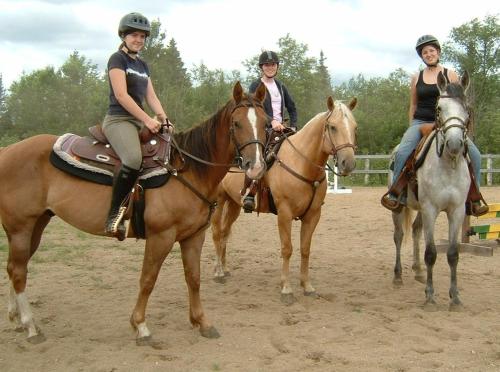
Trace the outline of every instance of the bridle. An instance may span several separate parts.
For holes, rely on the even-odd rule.
[[[182,155],[183,155],[193,160],[203,164],[215,167],[237,167],[242,169],[243,163],[243,158],[241,154],[242,149],[249,145],[254,143],[259,145],[262,147],[262,151],[264,151],[265,146],[263,142],[257,139],[247,141],[242,144],[239,144],[236,138],[234,133],[235,129],[235,124],[234,121],[231,125],[229,132],[231,139],[235,146],[235,150],[236,154],[235,158],[235,162],[230,164],[210,162],[200,158],[186,151],[180,147],[173,136],[171,137],[173,145],[180,155],[181,164],[185,165],[185,160]],[[250,102],[246,103],[241,103],[235,106],[231,111],[231,115],[238,109],[244,107],[250,108],[254,108],[258,107],[263,109],[262,104],[258,103],[253,103]]]
[[[470,123],[470,111],[465,104],[462,104],[465,109],[467,113],[467,118],[464,120],[463,118],[456,116],[451,116],[443,120],[441,115],[441,111],[438,104],[440,99],[444,98],[453,99],[457,99],[458,97],[453,96],[447,95],[439,95],[436,105],[436,150],[439,157],[441,157],[443,153],[444,149],[444,138],[447,131],[452,128],[459,128],[462,132],[462,139],[464,142],[464,155],[467,154],[467,143],[466,139]],[[459,122],[454,124],[446,125],[450,120],[455,120]],[[443,140],[443,143],[439,144],[439,140],[440,136]]]
[[[330,154],[333,158],[335,165],[338,159],[337,156],[338,151],[347,148],[351,148],[355,151],[357,150],[356,137],[354,143],[355,144],[348,142],[335,147],[335,145],[331,134],[328,130],[329,126],[329,119],[333,113],[333,110],[327,113],[325,124],[324,135],[329,141],[332,148]],[[327,166],[331,172],[338,176],[342,176],[335,171],[327,162]]]
[[[242,170],[243,162],[243,158],[241,154],[242,149],[247,146],[254,143],[262,146],[262,150],[264,151],[265,145],[260,140],[256,139],[245,142],[240,145],[237,141],[234,132],[235,122],[233,122],[230,127],[229,134],[236,150],[236,162],[231,164],[226,164],[210,162],[200,158],[180,148],[173,135],[170,138],[174,147],[179,154],[181,163],[180,169],[175,168],[170,164],[169,153],[162,164],[164,168],[190,190],[209,207],[209,213],[206,223],[197,230],[198,232],[206,228],[210,223],[211,217],[217,206],[217,201],[211,201],[204,195],[200,191],[181,175],[185,164],[185,160],[183,155],[203,164],[215,167],[229,167],[237,166]],[[246,107],[250,108],[263,107],[261,103],[255,103],[249,102],[237,104],[231,111],[231,115],[239,108]],[[168,141],[168,137],[162,134],[159,137],[164,140]]]
[[[286,164],[279,158],[278,153],[272,152],[270,155],[274,157],[279,165],[295,177],[311,186],[313,190],[313,194],[311,198],[308,206],[302,216],[298,217],[300,219],[305,215],[311,206],[316,194],[317,189],[326,177],[324,170],[324,166],[316,164],[301,152],[290,140],[288,135],[285,135],[285,139],[290,145],[294,151],[310,164],[321,172],[320,178],[316,180],[312,180],[305,177],[298,173]],[[334,161],[337,162],[337,154],[339,150],[346,148],[352,148],[356,151],[357,146],[349,142],[336,147],[330,133],[326,136],[328,129],[329,118],[332,116],[333,110],[327,113],[323,133],[323,139],[327,137],[332,147],[330,154],[334,157]],[[329,169],[337,175],[338,175],[330,166],[327,161],[326,165]]]
[[[233,142],[235,144],[236,154],[235,161],[236,159],[236,164],[238,168],[242,169],[243,163],[243,158],[241,154],[241,150],[247,146],[252,144],[256,144],[261,146],[262,153],[264,153],[265,148],[265,144],[261,141],[257,139],[250,140],[241,144],[239,144],[235,136],[234,131],[235,123],[232,123],[230,130],[230,135]],[[253,109],[259,108],[264,109],[262,103],[253,103],[249,102],[245,104],[241,103],[235,106],[231,112],[231,115],[239,108],[245,107],[250,108],[255,108]]]

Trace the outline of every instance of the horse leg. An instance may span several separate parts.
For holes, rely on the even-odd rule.
[[[201,336],[209,338],[218,338],[220,335],[214,326],[212,326],[206,317],[203,310],[200,297],[200,264],[201,252],[205,237],[205,231],[201,231],[191,237],[180,242],[185,278],[188,288],[190,309],[189,311],[190,321],[193,326],[199,326]]]
[[[309,296],[318,297],[315,289],[310,282],[309,273],[309,262],[311,242],[313,233],[319,221],[321,214],[321,210],[317,210],[313,213],[311,210],[303,219],[301,225],[301,238],[300,242],[301,246],[300,283],[304,291],[304,295]]]
[[[38,248],[40,243],[43,232],[45,228],[51,220],[52,216],[48,211],[38,218],[38,219],[35,225],[31,238],[31,245],[30,256],[31,258]]]
[[[281,278],[281,301],[286,304],[290,305],[296,301],[293,295],[293,291],[289,281],[289,269],[290,259],[293,250],[291,242],[291,227],[292,223],[291,213],[284,213],[283,211],[279,211],[278,216],[278,225],[281,244],[282,265]]]
[[[413,260],[412,269],[415,274],[414,279],[422,283],[426,283],[425,282],[424,272],[422,268],[420,256],[420,240],[422,233],[422,217],[419,211],[413,223],[412,228],[413,252]]]
[[[425,241],[425,246],[426,244],[424,259],[427,270],[427,276],[425,292],[426,296],[426,300],[425,305],[432,305],[436,304],[434,297],[433,278],[433,267],[436,261],[437,253],[434,238],[434,231],[436,218],[438,213],[432,205],[425,206],[422,206],[422,214],[424,231]]]
[[[146,325],[145,315],[147,303],[155,285],[159,272],[164,261],[171,250],[176,236],[170,236],[165,233],[162,234],[156,234],[149,236],[146,240],[140,283],[140,289],[135,307],[131,315],[130,322],[133,328],[137,331],[136,342],[137,346],[149,345],[151,340],[151,333]]]
[[[394,268],[394,272],[393,283],[396,286],[400,286],[403,284],[402,277],[401,252],[401,248],[403,240],[404,234],[404,228],[403,230],[404,222],[404,213],[408,212],[404,208],[404,212],[398,212],[400,213],[393,212],[392,217],[394,226],[394,230],[393,239],[395,244],[396,250],[396,260]]]
[[[27,280],[27,265],[32,253],[32,247],[31,245],[33,232],[33,228],[37,223],[28,221],[23,227],[24,228],[14,231],[8,228],[4,227],[7,232],[9,243],[9,254],[7,266],[7,270],[11,283],[11,287],[9,299],[9,319],[18,321],[22,328],[26,329],[28,334],[26,339],[31,343],[39,343],[45,340],[43,335],[35,324],[29,301],[25,292]]]
[[[51,217],[48,213],[41,216],[37,221],[34,228],[31,239],[30,258],[31,258],[38,248],[41,238],[43,231],[49,222]],[[23,326],[21,322],[16,297],[16,293],[13,285],[11,281],[9,297],[8,312],[9,320],[17,323],[16,330],[23,330]],[[7,234],[9,241],[10,241],[9,233]],[[44,336],[40,336],[39,342]]]
[[[450,310],[459,310],[462,306],[457,285],[457,268],[459,259],[458,244],[458,233],[464,219],[464,208],[461,206],[450,213],[448,213],[449,231],[449,240],[450,244],[447,253],[447,259],[450,269],[450,288],[449,292],[450,300]]]
[[[240,206],[229,198],[225,197],[223,200],[219,199],[218,204],[219,206],[214,213],[212,221],[212,235],[216,252],[216,263],[214,269],[214,281],[221,283],[225,283],[225,277],[231,275],[227,267],[226,258],[227,241],[230,235],[232,225],[240,215]]]

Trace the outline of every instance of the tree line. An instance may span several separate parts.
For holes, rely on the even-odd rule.
[[[334,87],[323,52],[317,58],[308,56],[308,47],[286,34],[277,41],[281,64],[278,78],[286,84],[296,102],[299,118],[299,128],[317,113],[326,110],[325,103],[328,96],[333,95],[335,99],[349,99],[356,96],[359,103],[355,113],[358,124],[358,152],[365,154],[388,153],[398,143],[409,122],[408,118],[410,74],[402,69],[395,70],[387,77],[367,78],[360,74]],[[60,68],[48,67],[23,75],[11,85],[8,92],[4,89],[0,71],[0,147],[40,133],[62,134],[68,132],[84,135],[88,127],[100,122],[104,116],[108,105],[109,84],[106,74],[102,76],[95,65],[75,50]],[[166,40],[166,34],[161,29],[161,22],[152,21],[152,30],[141,56],[149,63],[156,92],[178,130],[185,130],[201,122],[214,113],[230,98],[233,85],[238,80],[248,87],[251,81],[259,77],[258,54],[243,61],[247,74],[243,77],[239,71],[210,70],[202,63],[187,71],[174,39]],[[455,68],[460,74],[467,70],[471,77],[470,103],[473,108],[475,141],[483,153],[500,153],[500,99],[499,62],[500,26],[496,16],[487,16],[482,20],[475,19],[451,30],[448,41],[442,44],[442,59],[445,65]]]

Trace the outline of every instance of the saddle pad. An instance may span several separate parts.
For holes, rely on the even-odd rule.
[[[92,164],[88,162],[81,161],[78,156],[69,153],[65,151],[75,139],[81,137],[68,133],[58,138],[53,147],[53,150],[50,155],[50,161],[53,166],[64,172],[85,180],[95,183],[112,186],[114,174],[112,164],[108,163],[103,165],[99,163]],[[147,174],[141,173],[139,177],[139,183],[143,188],[147,189],[159,187],[163,185],[168,181],[170,174],[166,169],[160,168],[152,171],[149,169]]]

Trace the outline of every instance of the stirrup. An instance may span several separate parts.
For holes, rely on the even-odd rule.
[[[483,215],[489,212],[489,206],[487,205],[482,205],[479,203],[477,203],[473,202],[471,206],[471,215],[478,217]]]
[[[390,195],[392,195],[388,192],[382,196],[381,201],[382,206],[383,206],[391,211],[395,213],[400,213],[404,206],[401,202],[402,196],[401,194],[396,200],[390,199]]]
[[[123,219],[127,208],[123,206],[119,208],[119,209],[117,214],[107,221],[105,231],[106,236],[116,237],[119,241],[123,241],[126,238],[128,230],[128,226],[125,226]]]

